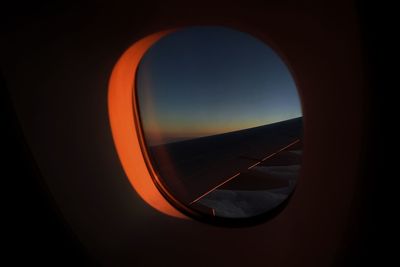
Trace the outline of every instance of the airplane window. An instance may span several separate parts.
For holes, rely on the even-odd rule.
[[[209,26],[182,28],[163,37],[144,54],[136,74],[136,91],[134,98],[141,126],[142,148],[148,159],[148,167],[153,169],[153,180],[161,192],[171,204],[184,208],[184,212],[192,216],[209,219],[236,220],[260,217],[270,214],[284,207],[295,188],[300,172],[302,152],[302,117],[301,104],[294,80],[288,68],[278,54],[265,43],[249,34],[225,27]]]

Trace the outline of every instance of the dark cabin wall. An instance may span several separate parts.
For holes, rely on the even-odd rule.
[[[342,265],[344,257],[352,257],[353,248],[347,244],[358,240],[360,233],[350,229],[361,220],[355,215],[363,204],[363,163],[362,148],[368,140],[365,134],[368,90],[364,72],[363,52],[356,9],[352,1],[329,1],[314,3],[310,1],[267,2],[251,6],[242,1],[219,3],[184,4],[179,1],[152,3],[111,1],[92,5],[75,5],[67,3],[19,6],[10,9],[2,28],[5,38],[1,45],[1,70],[19,123],[22,133],[38,168],[36,172],[28,168],[24,173],[15,172],[14,179],[21,175],[35,186],[22,183],[15,184],[15,193],[21,192],[15,209],[19,209],[35,195],[44,195],[45,200],[35,205],[46,210],[36,216],[55,219],[54,233],[59,233],[60,248],[66,244],[68,254],[78,262],[108,266],[182,266],[227,266],[321,266]],[[141,200],[131,187],[122,169],[114,148],[107,116],[107,86],[111,71],[118,58],[131,44],[150,33],[169,28],[199,24],[220,24],[245,30],[266,41],[282,55],[293,72],[302,98],[305,127],[305,158],[298,188],[287,208],[275,218],[263,224],[248,228],[223,228],[168,217],[154,210]],[[37,250],[38,262],[54,252]],[[43,186],[37,189],[29,175],[40,180]],[[58,263],[66,262],[61,248]],[[34,212],[19,216],[24,219],[35,216]],[[31,237],[27,229],[27,240],[38,240],[38,236]],[[41,226],[45,237],[51,235]],[[44,238],[44,243],[58,243]],[[50,249],[52,245],[43,245],[43,249]],[[29,220],[28,224],[43,225]],[[31,162],[29,156],[21,162]],[[21,136],[14,139],[19,144]]]

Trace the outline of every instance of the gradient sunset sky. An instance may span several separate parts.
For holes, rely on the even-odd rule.
[[[158,144],[234,131],[268,124],[302,116],[299,98],[294,81],[287,67],[276,53],[264,43],[249,34],[223,27],[207,27],[186,28],[168,35],[152,46],[144,56],[140,64],[137,75],[137,93],[142,124],[146,139],[149,144]]]

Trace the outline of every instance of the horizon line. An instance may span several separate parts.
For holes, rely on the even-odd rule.
[[[180,137],[183,139],[179,140],[162,143],[154,144],[148,144],[147,143],[148,147],[153,147],[170,144],[188,141],[198,139],[205,138],[222,135],[239,132],[266,126],[284,122],[287,121],[298,119],[304,117],[302,116],[304,115],[292,118],[286,120],[278,121],[261,125],[247,128],[231,131],[227,132],[219,133],[208,135],[200,136],[192,138],[190,138]]]

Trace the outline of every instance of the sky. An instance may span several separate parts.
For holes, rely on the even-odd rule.
[[[142,126],[146,140],[151,145],[166,143],[239,130],[268,124],[302,116],[299,96],[293,79],[286,65],[276,52],[271,49],[267,44],[246,33],[224,27],[201,26],[185,28],[164,37],[154,44],[145,54],[138,68],[136,89]]]

